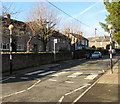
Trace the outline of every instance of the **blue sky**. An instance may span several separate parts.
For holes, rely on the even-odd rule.
[[[80,31],[82,31],[84,36],[86,37],[90,37],[95,36],[94,33],[94,29],[97,28],[97,35],[104,35],[106,34],[99,24],[99,22],[105,22],[106,15],[108,14],[108,13],[105,8],[105,4],[104,6],[103,2],[99,2],[95,1],[97,2],[52,2],[53,4],[64,11],[69,14],[73,17],[77,19],[83,23],[78,22],[80,23],[77,24],[81,26]],[[36,3],[34,2],[6,2],[2,4],[7,5],[13,4],[12,5],[12,9],[14,9],[20,11],[20,13],[16,15],[15,14],[12,18],[22,21],[26,21],[26,17],[28,13],[28,12],[31,8],[35,6]],[[62,28],[64,24],[68,24],[69,26],[69,22],[72,21],[73,24],[77,22],[76,21],[63,13],[59,11],[59,17],[60,15],[62,19],[61,20],[61,24],[59,26],[60,30]],[[90,26],[85,26],[88,25]],[[84,25],[85,24],[87,25]]]

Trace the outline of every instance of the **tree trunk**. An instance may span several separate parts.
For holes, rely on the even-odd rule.
[[[43,51],[45,51],[46,52],[47,40],[48,39],[44,39],[43,44]]]
[[[28,41],[27,44],[27,52],[30,52],[30,43],[32,39],[32,36],[31,36]]]

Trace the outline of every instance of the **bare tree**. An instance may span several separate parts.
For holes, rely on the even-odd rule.
[[[6,17],[9,18],[13,15],[19,14],[21,11],[22,10],[16,10],[16,9],[13,5],[13,3],[11,3],[8,5],[2,4],[1,7],[2,13],[0,14],[2,17]]]
[[[58,18],[57,14],[48,4],[44,2],[45,3],[40,3],[35,6],[35,8],[32,8],[30,12],[29,11],[29,16],[28,20],[33,22],[30,23],[32,24],[28,24],[32,32],[32,36],[38,35],[40,40],[43,42],[44,48],[43,46],[44,51],[46,51],[46,47],[48,38],[51,36],[53,31],[54,31],[55,27],[58,22]]]
[[[40,28],[38,24],[34,21],[29,21],[31,22],[26,22],[27,30],[30,32],[28,41],[27,42],[27,52],[31,51],[30,50],[30,43],[33,37],[37,35],[40,31]]]
[[[65,33],[66,29],[69,29],[69,32],[72,33],[77,33],[81,31],[81,25],[78,21],[72,20],[66,20],[63,25],[63,30]]]

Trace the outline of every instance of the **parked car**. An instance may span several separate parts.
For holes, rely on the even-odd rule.
[[[91,58],[102,58],[102,56],[101,52],[97,51],[95,51],[91,56]]]
[[[86,59],[90,59],[91,55],[92,54],[89,53],[85,54]]]

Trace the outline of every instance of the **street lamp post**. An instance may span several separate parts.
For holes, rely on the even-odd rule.
[[[108,28],[110,31],[110,65],[111,73],[113,73],[112,66],[112,33],[113,25],[111,23],[109,26],[108,24]]]
[[[57,43],[57,39],[54,39],[54,62],[56,62],[56,50],[55,52],[56,48],[55,50],[56,45],[55,44]]]
[[[10,35],[10,74],[12,74],[12,33],[13,25],[11,25],[13,24],[9,25]]]
[[[96,46],[96,42],[97,44],[96,38],[96,34],[97,28],[95,28],[95,48]]]

